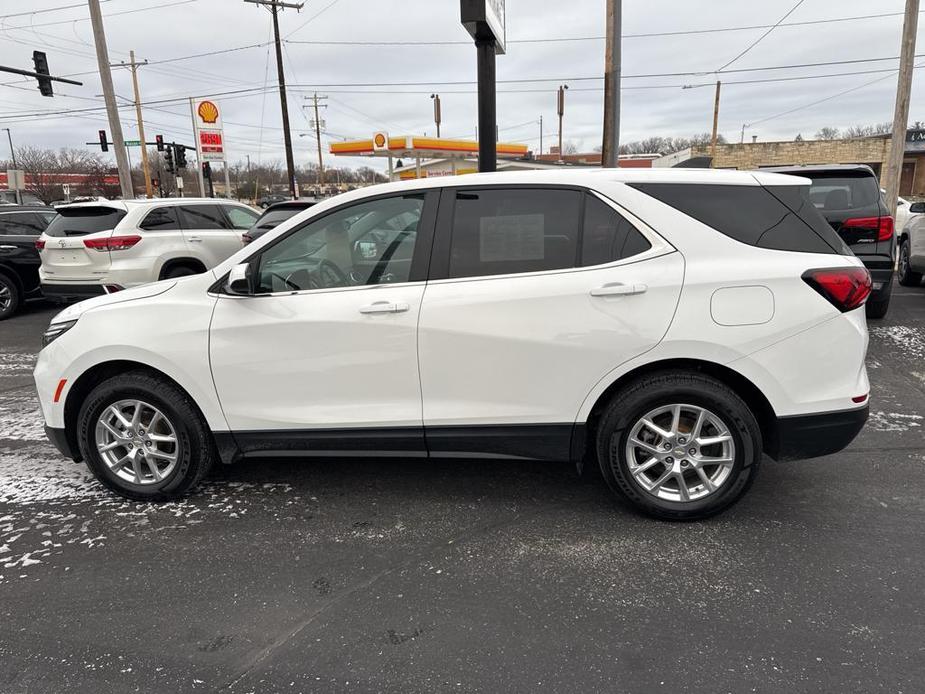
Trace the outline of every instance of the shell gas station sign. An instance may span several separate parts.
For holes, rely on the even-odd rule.
[[[217,101],[210,99],[191,99],[191,107],[192,117],[196,139],[196,145],[199,161],[213,161],[224,162],[226,158],[224,144],[221,111]]]

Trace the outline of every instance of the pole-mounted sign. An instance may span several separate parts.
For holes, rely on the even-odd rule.
[[[497,159],[496,79],[495,56],[505,52],[506,23],[505,16],[505,0],[461,0],[461,22],[474,39],[477,51],[479,151],[479,171],[495,171]]]

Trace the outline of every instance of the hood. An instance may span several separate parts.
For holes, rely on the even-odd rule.
[[[177,280],[173,279],[151,283],[109,294],[94,297],[71,305],[60,312],[52,319],[51,324],[78,319],[83,313],[96,308],[139,299],[150,298],[165,293],[177,284]]]

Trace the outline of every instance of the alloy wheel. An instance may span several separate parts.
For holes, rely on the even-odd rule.
[[[715,493],[730,479],[735,459],[735,445],[730,429],[718,415],[702,407],[688,404],[671,404],[654,409],[642,416],[631,428],[625,447],[625,454],[630,473],[637,484],[650,494],[660,499],[678,502],[696,501]]]
[[[899,263],[899,268],[900,277],[907,273],[909,266],[909,248],[908,243],[903,243],[900,248]]]
[[[0,281],[0,312],[5,312],[10,308],[13,298],[11,288],[4,282]]]
[[[110,471],[123,481],[138,485],[157,484],[169,476],[177,465],[179,446],[175,428],[165,415],[155,407],[143,401],[130,399],[113,403],[100,414],[95,429],[95,442],[100,456]]]

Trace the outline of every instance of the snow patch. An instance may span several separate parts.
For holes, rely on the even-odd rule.
[[[26,395],[6,394],[0,404],[0,440],[45,441],[44,418],[35,395],[31,394]]]
[[[907,431],[913,428],[921,426],[922,416],[915,414],[877,411],[870,413],[867,425],[873,429],[879,431]]]
[[[18,373],[31,373],[35,364],[36,356],[32,354],[20,353],[6,353],[0,355],[0,372],[4,375],[10,375]]]
[[[920,361],[925,358],[925,329],[917,327],[901,326],[882,326],[869,329],[870,337],[889,343],[904,356],[910,359]]]

